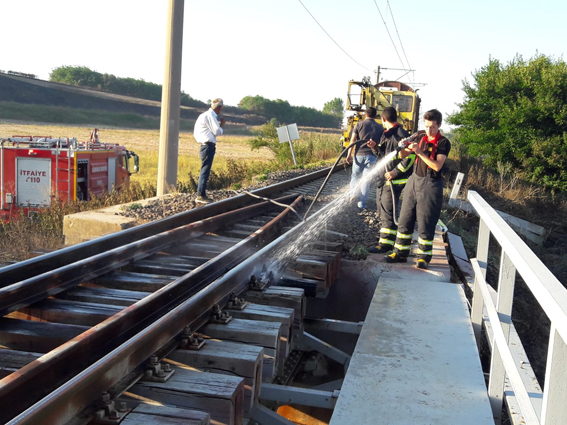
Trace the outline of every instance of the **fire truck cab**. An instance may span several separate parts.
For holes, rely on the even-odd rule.
[[[78,142],[76,138],[57,138],[38,136],[18,136],[0,139],[0,219],[8,220],[14,209],[21,208],[31,210],[49,206],[53,200],[67,201],[86,200],[114,189],[119,190],[129,185],[131,175],[139,171],[139,157],[121,145],[100,143],[98,139],[98,132],[96,128],[91,134],[90,140],[86,142]]]

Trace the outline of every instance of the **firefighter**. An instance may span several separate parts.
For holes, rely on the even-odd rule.
[[[378,245],[367,250],[372,253],[384,253],[392,250],[396,239],[397,227],[395,215],[399,210],[400,196],[408,178],[412,172],[412,167],[416,157],[413,152],[403,159],[396,156],[386,166],[384,177],[377,182],[377,205],[381,223],[380,236]],[[398,124],[398,118],[396,108],[388,107],[383,110],[381,115],[383,126],[385,130],[376,149],[380,149],[382,154],[376,156],[384,156],[396,150],[400,140],[407,138],[410,134]],[[377,145],[372,141],[367,144],[372,147]]]
[[[397,234],[393,252],[385,257],[388,263],[406,262],[410,252],[412,236],[416,219],[418,223],[418,232],[417,269],[427,269],[432,257],[432,249],[435,230],[441,212],[443,195],[443,180],[442,175],[446,159],[451,149],[451,142],[439,132],[442,121],[442,115],[436,108],[424,113],[425,134],[419,142],[413,143],[399,153],[401,157],[405,157],[413,152],[416,156],[412,174],[408,180],[404,193]]]

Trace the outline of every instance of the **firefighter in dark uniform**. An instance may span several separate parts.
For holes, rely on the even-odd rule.
[[[383,177],[377,183],[377,202],[381,225],[379,242],[376,247],[371,247],[367,250],[372,253],[383,253],[393,250],[397,231],[397,226],[395,218],[396,210],[399,212],[399,208],[395,207],[399,205],[400,196],[409,176],[412,174],[412,167],[416,157],[413,152],[403,159],[398,156],[394,157],[386,166],[386,172]],[[382,112],[382,122],[385,130],[375,150],[380,150],[381,154],[376,156],[384,156],[391,152],[395,151],[399,144],[400,140],[407,138],[409,135],[406,130],[397,123],[397,112],[395,108],[391,107],[387,107]],[[368,142],[368,146],[372,146],[374,142]]]
[[[418,223],[418,258],[416,266],[421,269],[427,269],[432,257],[433,240],[436,226],[441,213],[443,194],[443,181],[442,174],[445,162],[451,148],[451,144],[449,140],[440,134],[439,128],[442,122],[442,115],[438,110],[434,109],[424,113],[424,121],[426,134],[418,143],[413,143],[399,153],[403,158],[413,152],[416,156],[413,173],[408,180],[404,193],[397,234],[393,253],[386,256],[386,261],[390,263],[406,262],[411,248],[411,241],[416,219]]]

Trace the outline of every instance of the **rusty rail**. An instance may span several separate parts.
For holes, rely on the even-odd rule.
[[[84,259],[115,248],[130,243],[200,220],[258,202],[258,200],[247,195],[242,194],[201,207],[150,223],[139,226],[49,253],[11,265],[0,268],[0,287],[7,286]],[[269,197],[325,176],[329,171],[329,167],[303,176],[252,191],[256,195]]]
[[[187,326],[195,329],[209,318],[211,307],[217,304],[224,305],[233,292],[239,294],[247,288],[251,275],[257,273],[283,241],[297,237],[298,233],[305,229],[302,223],[293,229],[268,245],[215,281],[199,291],[172,310],[93,364],[21,414],[9,421],[9,425],[22,425],[54,423],[64,423],[70,420],[92,403],[102,392],[106,391],[142,364],[154,353],[173,339]],[[267,228],[282,218],[290,210],[286,210],[264,227]],[[265,232],[264,228],[256,233]],[[177,281],[186,279],[188,275]],[[322,209],[313,216],[320,214]]]
[[[40,358],[0,381],[0,422],[4,423],[25,410],[32,404],[45,397],[62,384],[122,344],[129,344],[129,340],[142,338],[136,335],[148,326],[152,328],[154,323],[163,323],[161,317],[169,311],[175,312],[190,298],[201,292],[208,293],[207,285],[252,254],[256,246],[265,243],[270,236],[274,235],[289,210],[288,208],[268,224],[222,254],[126,309]],[[145,256],[139,246],[151,247],[162,238],[178,241],[179,234],[188,235],[200,226],[199,233],[214,225],[225,224],[236,216],[241,219],[257,214],[261,209],[274,206],[269,203],[261,203],[244,208],[236,212],[223,214],[142,240],[123,248],[122,258],[114,264],[119,266],[130,258]],[[113,361],[126,362],[132,368],[136,367],[165,342],[157,347],[155,341],[163,341],[165,337],[160,336],[153,341],[145,340],[143,349],[136,345],[136,351],[118,361],[115,357]],[[168,322],[165,333],[168,341],[183,329],[189,321],[181,321],[177,318],[174,325]],[[84,403],[63,401],[56,398],[55,404],[65,406],[64,411],[77,413],[85,407]],[[95,385],[88,384],[85,398],[89,403],[96,399],[99,385],[108,383],[108,376]],[[13,423],[50,423],[46,416],[51,410],[42,410],[40,416],[30,422],[21,422],[15,419]],[[210,304],[210,296],[206,295],[204,304],[200,306],[198,311],[210,309],[216,302]],[[63,284],[64,289],[77,282],[69,271],[70,280]],[[56,410],[53,417],[62,423],[61,411]],[[277,200],[285,203],[296,197],[291,195]],[[57,270],[50,273],[59,279]],[[85,274],[90,275],[93,269],[89,268]],[[42,294],[51,289],[41,288]],[[105,258],[116,254],[111,251]],[[71,395],[79,397],[73,389]],[[296,206],[300,197],[291,205]],[[166,242],[162,241],[158,251]],[[103,260],[95,259],[95,264]],[[83,260],[78,262],[82,268]],[[46,400],[53,399],[49,395]]]

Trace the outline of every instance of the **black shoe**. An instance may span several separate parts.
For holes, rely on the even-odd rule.
[[[393,249],[391,246],[385,245],[376,245],[378,246],[368,248],[368,252],[373,253],[384,253],[388,252]]]
[[[385,257],[386,262],[391,263],[398,263],[407,262],[407,257],[403,256],[401,256],[397,253],[395,252],[386,256]]]
[[[424,259],[418,259],[417,262],[416,267],[419,269],[428,269],[428,264],[426,260]]]
[[[195,201],[195,202],[199,203],[208,204],[213,202],[213,200],[205,196],[198,196]]]

